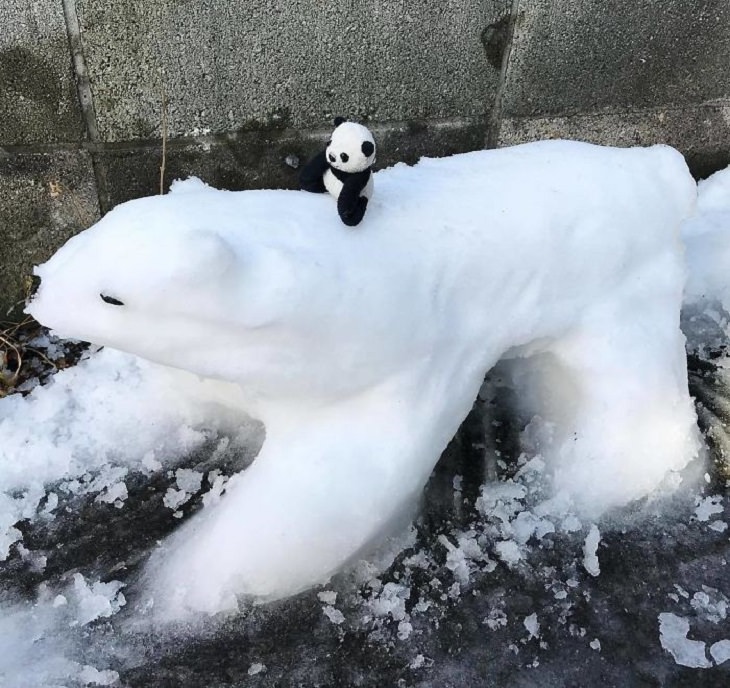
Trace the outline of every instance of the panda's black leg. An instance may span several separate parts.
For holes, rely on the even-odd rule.
[[[338,212],[343,223],[348,226],[355,226],[359,224],[363,218],[367,207],[368,201],[367,197],[358,197],[352,204],[341,203],[342,199],[342,194],[338,200]]]
[[[306,191],[317,193],[325,193],[327,190],[323,181],[323,176],[329,167],[326,158],[325,151],[321,151],[304,165],[299,175],[299,180],[301,188]]]

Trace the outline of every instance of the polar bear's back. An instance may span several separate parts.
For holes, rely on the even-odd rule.
[[[692,213],[697,188],[680,153],[666,146],[623,149],[566,141],[544,141],[505,149],[474,152],[442,159],[425,159],[413,168],[400,165],[376,174],[374,199],[369,209],[371,230],[404,238],[424,270],[438,270],[440,252],[460,252],[457,289],[461,289],[460,299],[475,291],[500,295],[505,307],[498,315],[502,324],[521,309],[535,313],[537,303],[553,306],[564,302],[567,320],[576,317],[576,310],[660,262],[668,282],[681,284],[682,254],[679,232],[680,222]],[[498,308],[490,299],[489,308]]]

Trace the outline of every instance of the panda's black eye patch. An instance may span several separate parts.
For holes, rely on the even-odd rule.
[[[371,156],[374,151],[374,145],[371,141],[366,141],[362,143],[361,147],[363,154],[367,157]]]
[[[341,159],[343,163],[344,163],[348,162],[349,158],[348,154],[344,153],[341,153],[340,156]]]
[[[104,294],[100,294],[100,297],[105,303],[116,306],[124,306],[125,304],[119,300],[113,297]]]
[[[332,144],[332,140],[331,139],[327,141],[326,146],[328,147]]]
[[[328,155],[329,161],[334,163],[336,160],[336,156],[335,158],[334,154],[331,153]]]

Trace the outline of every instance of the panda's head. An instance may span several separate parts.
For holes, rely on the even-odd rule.
[[[358,123],[345,121],[341,118],[336,118],[335,123],[336,127],[333,132],[330,140],[327,145],[326,152],[327,160],[332,167],[343,172],[352,173],[363,171],[372,165],[375,160],[375,143],[371,132],[364,126]]]

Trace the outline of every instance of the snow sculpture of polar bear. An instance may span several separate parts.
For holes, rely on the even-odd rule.
[[[367,232],[345,232],[325,197],[293,191],[218,192],[194,180],[178,185],[177,193],[124,203],[65,246],[37,271],[43,282],[28,312],[61,334],[110,346],[205,376],[241,383],[251,414],[266,424],[266,443],[252,467],[231,479],[225,498],[184,525],[148,565],[155,607],[174,617],[190,609],[214,612],[235,607],[238,593],[274,599],[322,582],[374,539],[422,489],[438,457],[470,409],[486,372],[501,358],[549,357],[551,377],[539,380],[541,412],[555,422],[555,432],[542,451],[551,461],[558,485],[587,510],[598,511],[650,492],[670,470],[682,468],[698,451],[694,411],[688,394],[683,343],[679,322],[684,267],[678,226],[694,207],[695,185],[680,154],[667,147],[621,150],[568,142],[545,142],[396,166],[379,173]]]

